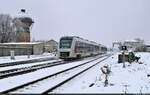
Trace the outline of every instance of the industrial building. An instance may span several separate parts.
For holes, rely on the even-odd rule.
[[[0,56],[10,56],[10,51],[14,51],[15,53],[15,55],[29,55],[27,54],[34,55],[38,55],[43,53],[44,51],[44,44],[40,42],[15,42],[11,43],[0,43]]]

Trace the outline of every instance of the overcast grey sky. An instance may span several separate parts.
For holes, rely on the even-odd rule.
[[[31,14],[35,22],[31,31],[31,37],[37,39],[43,39],[47,40],[52,39],[58,41],[61,36],[70,35],[79,36],[86,39],[90,40],[109,46],[111,46],[112,42],[115,41],[121,41],[129,39],[133,39],[139,37],[147,41],[150,41],[150,0],[1,0],[0,5],[0,13],[5,13],[13,15],[15,15],[19,12],[21,8],[26,8],[27,12]]]

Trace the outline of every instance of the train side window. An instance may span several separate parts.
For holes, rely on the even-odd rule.
[[[90,51],[90,44],[87,44],[88,52]]]
[[[84,43],[77,41],[75,44],[75,53],[80,53],[78,52],[82,53],[84,49]]]
[[[79,42],[79,52],[82,53],[84,49],[84,44],[81,42]]]

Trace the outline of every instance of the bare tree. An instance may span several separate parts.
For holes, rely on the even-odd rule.
[[[27,26],[23,23],[21,21],[19,18],[14,18],[14,19],[10,17],[12,16],[5,14],[0,14],[0,43],[11,42],[15,42],[22,41],[23,39],[24,33],[23,35],[24,30]]]
[[[0,43],[2,43],[10,41],[10,37],[12,30],[12,21],[11,23],[12,19],[10,16],[11,15],[4,14],[0,14]]]

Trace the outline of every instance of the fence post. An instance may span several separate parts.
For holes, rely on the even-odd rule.
[[[29,59],[30,57],[30,49],[27,49],[27,55]]]
[[[15,60],[15,54],[14,50],[12,50],[10,51],[11,59],[11,60]]]

